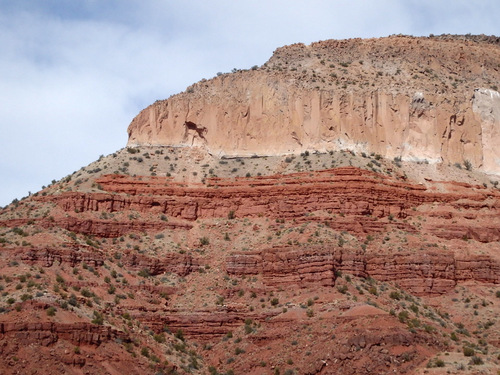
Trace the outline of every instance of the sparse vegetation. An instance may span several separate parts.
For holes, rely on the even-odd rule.
[[[334,357],[349,350],[349,369],[358,373],[364,326],[377,328],[370,350],[379,346],[376,340],[389,332],[404,338],[405,344],[395,346],[387,339],[375,356],[391,355],[391,361],[371,361],[372,373],[405,369],[419,372],[490,370],[500,360],[496,346],[500,290],[490,282],[494,266],[496,195],[499,181],[482,173],[477,156],[457,149],[460,159],[429,165],[432,159],[413,162],[409,147],[379,148],[379,144],[336,141],[343,130],[334,116],[321,126],[322,146],[314,148],[297,132],[297,142],[284,139],[284,146],[301,148],[302,154],[237,157],[206,153],[203,148],[154,146],[126,147],[52,184],[38,195],[31,194],[0,210],[0,248],[5,261],[0,266],[0,314],[3,322],[78,322],[73,328],[90,323],[89,335],[107,335],[99,347],[106,359],[119,352],[127,363],[158,373],[207,373],[221,375],[251,371],[292,375],[307,372],[325,358],[324,371],[335,371]],[[335,52],[301,44],[279,49],[267,64],[213,79],[219,85],[233,84],[235,78],[273,74],[279,83],[295,82],[297,89],[317,90],[326,107],[333,92],[336,99],[354,98],[341,113],[348,116],[355,104],[354,122],[378,121],[371,112],[364,113],[363,91],[383,93],[379,86],[387,83],[393,92],[405,92],[405,84],[422,90],[423,97],[410,98],[413,119],[434,106],[428,93],[472,92],[473,87],[490,87],[495,76],[489,73],[475,80],[464,79],[422,58],[418,66],[400,65],[397,57],[382,65],[370,54],[357,55],[355,49],[334,48]],[[51,349],[59,359],[59,344],[75,362],[93,357],[94,349],[84,341],[72,344],[63,338]],[[192,143],[210,141],[204,123],[184,123],[180,115],[178,122]],[[210,80],[197,83],[177,97],[196,101],[212,88]],[[28,371],[15,363],[29,364],[9,354],[4,361],[14,372]],[[449,118],[443,138],[460,136],[446,132],[459,127],[461,118]],[[450,266],[458,258],[467,282],[459,281]],[[470,255],[474,263],[481,262],[481,273],[467,270]],[[401,48],[414,40],[394,41],[386,49]],[[16,353],[11,340],[5,340],[4,353]],[[391,116],[400,117],[398,100],[394,99]],[[308,105],[303,107],[305,119],[317,107]],[[302,61],[290,59],[289,52],[300,51]],[[334,353],[330,359],[317,353],[319,347],[323,353]],[[384,151],[383,155],[370,151],[370,146]],[[196,122],[195,105],[189,119]],[[457,180],[451,184],[443,171]]]

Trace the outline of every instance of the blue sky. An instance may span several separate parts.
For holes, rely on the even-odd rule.
[[[486,1],[437,0],[377,1],[313,0],[307,1],[248,1],[88,0],[0,0],[0,176],[0,207],[39,189],[53,179],[57,180],[90,163],[102,154],[107,155],[125,146],[127,139],[126,129],[131,120],[140,110],[158,99],[163,99],[183,90],[192,83],[235,68],[246,68],[263,64],[277,47],[297,42],[309,43],[320,40],[359,37],[379,37],[394,34],[426,35],[446,33],[499,35],[500,2],[496,0]]]

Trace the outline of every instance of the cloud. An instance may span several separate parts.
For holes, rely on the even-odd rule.
[[[217,72],[263,64],[277,47],[297,42],[309,43],[330,38],[377,37],[398,33],[421,35],[445,33],[495,33],[497,28],[498,5],[493,1],[370,1],[328,1],[324,0],[298,1],[232,1],[226,0],[177,2],[154,0],[62,1],[54,0],[24,2],[15,0],[0,0],[0,103],[0,172],[3,181],[0,187],[0,205],[38,190],[52,180],[61,178],[98,158],[102,154],[112,153],[126,144],[126,128],[134,116],[145,106],[183,90],[200,79],[213,77]]]

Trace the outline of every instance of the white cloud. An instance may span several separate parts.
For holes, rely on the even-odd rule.
[[[138,111],[157,99],[162,99],[182,90],[193,82],[214,76],[217,72],[263,64],[277,47],[296,42],[308,43],[331,38],[376,37],[397,33],[421,35],[432,33],[497,33],[497,16],[500,6],[494,1],[349,1],[231,1],[227,0],[176,2],[153,0],[138,1],[126,0],[63,2],[55,0],[36,2],[5,0],[0,2],[0,172],[3,181],[0,187],[0,205],[5,205],[14,198],[39,190],[41,186],[66,175],[98,158],[99,154],[108,154],[126,145],[126,128]]]

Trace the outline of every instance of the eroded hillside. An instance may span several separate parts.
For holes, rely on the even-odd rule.
[[[490,111],[486,105],[474,110],[470,95],[492,95],[499,62],[497,39],[440,37],[430,38],[391,37],[378,40],[331,41],[280,48],[264,66],[228,74],[195,85],[186,92],[146,108],[129,127],[131,146],[108,155],[0,211],[0,372],[7,374],[67,373],[72,374],[441,374],[450,373],[497,374],[500,363],[500,193],[497,175],[484,173],[486,149],[477,136],[484,136],[484,123],[476,114]],[[431,141],[412,143],[413,153],[437,142],[440,158],[414,157],[397,146],[406,137]],[[281,120],[299,126],[291,140]],[[497,117],[493,109],[489,140],[494,141]],[[340,129],[355,143],[343,142],[336,133]],[[422,127],[424,123],[440,135],[435,139]],[[326,136],[324,127],[329,123],[335,128]],[[401,118],[406,105],[413,113]]]

